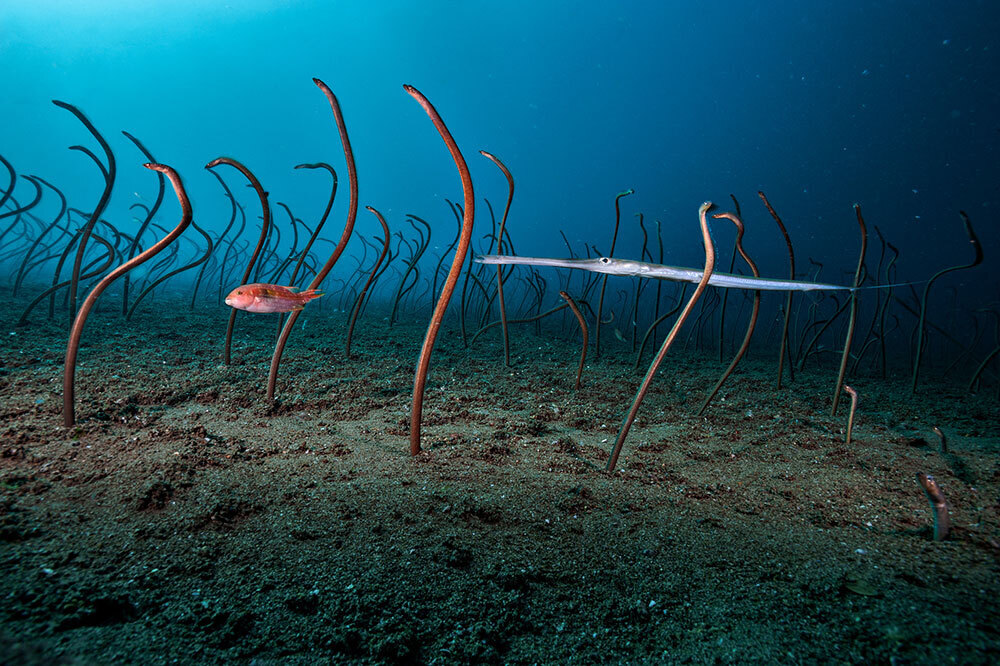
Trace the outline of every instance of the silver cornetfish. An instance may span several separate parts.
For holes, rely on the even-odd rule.
[[[495,265],[525,265],[577,269],[614,275],[651,278],[682,282],[699,283],[703,275],[702,270],[605,257],[582,259],[543,258],[502,255],[484,255],[474,258],[477,263]],[[831,284],[785,279],[760,278],[717,272],[713,272],[708,282],[710,286],[751,290],[788,291],[807,291],[832,290],[853,291],[854,287]]]

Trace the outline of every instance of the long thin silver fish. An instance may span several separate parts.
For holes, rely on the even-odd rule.
[[[652,278],[683,282],[698,283],[704,274],[701,270],[606,257],[579,259],[542,258],[502,255],[483,255],[475,258],[475,262],[492,265],[503,264],[526,265],[561,268],[579,269],[614,275]],[[725,273],[713,272],[708,282],[710,286],[750,290],[784,291],[853,290],[853,287],[796,280],[763,278],[758,278]]]

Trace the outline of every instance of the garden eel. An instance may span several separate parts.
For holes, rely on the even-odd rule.
[[[604,257],[584,259],[567,259],[528,257],[501,255],[483,255],[475,257],[475,262],[489,265],[506,264],[578,269],[621,276],[653,278],[681,282],[699,283],[703,274],[701,270],[622,259]],[[829,290],[852,291],[858,289],[895,287],[901,284],[854,288],[849,286],[785,279],[761,278],[716,272],[712,272],[708,283],[710,286],[751,290],[784,291],[810,291]]]

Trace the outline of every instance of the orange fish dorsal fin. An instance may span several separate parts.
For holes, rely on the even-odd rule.
[[[300,289],[299,287],[295,286],[289,286],[285,288],[287,289],[293,293],[298,293]]]

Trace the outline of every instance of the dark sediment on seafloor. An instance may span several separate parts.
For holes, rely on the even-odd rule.
[[[14,328],[12,314],[3,315],[0,387],[0,530],[4,663],[209,663],[256,658],[256,663],[381,662],[471,663],[719,662],[812,662],[935,663],[957,654],[973,664],[999,659],[1000,409],[993,396],[976,396],[932,380],[914,397],[905,377],[851,379],[862,397],[850,447],[843,444],[847,413],[828,415],[836,367],[812,365],[784,390],[774,391],[774,363],[759,352],[742,364],[701,419],[693,415],[724,367],[712,353],[671,351],[640,412],[615,474],[604,472],[607,456],[639,379],[629,347],[611,338],[600,360],[588,359],[580,391],[573,389],[580,349],[572,327],[512,330],[512,368],[503,367],[499,330],[466,350],[449,319],[434,353],[424,407],[424,453],[411,459],[407,442],[414,365],[426,322],[412,320],[391,327],[373,312],[356,332],[351,362],[342,353],[346,314],[305,313],[284,354],[275,407],[265,404],[264,391],[276,325],[273,317],[240,316],[231,367],[220,364],[226,314],[153,303],[129,323],[95,314],[84,335],[77,375],[78,427],[64,429],[60,418],[65,321]],[[915,474],[933,474],[949,500],[953,529],[948,541],[932,541],[932,513]],[[939,453],[933,426],[949,434],[949,453]]]

